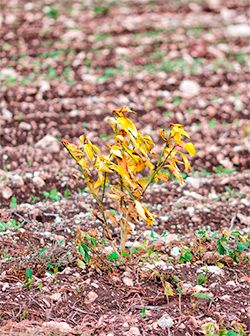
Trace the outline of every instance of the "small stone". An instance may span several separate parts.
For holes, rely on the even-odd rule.
[[[160,240],[160,242],[167,246],[168,245],[175,241],[178,241],[179,240],[177,235],[175,234],[173,234],[169,233],[169,234],[165,236],[161,236],[159,240]]]
[[[13,194],[13,192],[9,187],[5,187],[2,191],[2,194],[3,198],[7,200],[10,199]]]
[[[46,305],[49,309],[51,306],[49,302],[44,298],[42,300]],[[47,287],[43,287],[43,291],[45,292],[48,291]]]
[[[230,280],[232,281],[228,281],[226,284],[226,286],[230,286],[235,287],[237,286],[235,282],[236,281]]]
[[[82,112],[78,110],[73,110],[69,112],[69,116],[73,118],[76,117],[78,117],[82,115]]]
[[[204,254],[203,259],[204,261],[208,263],[216,263],[216,262],[220,257],[219,253],[218,252],[214,252],[208,251]]]
[[[220,268],[218,266],[214,266],[210,265],[208,266],[204,266],[198,269],[197,272],[197,273],[206,272],[213,273],[213,274],[218,276],[222,276],[224,275],[224,271]]]
[[[13,184],[14,185],[18,187],[20,187],[24,186],[24,181],[22,177],[20,175],[16,174],[14,175],[13,175],[11,179]]]
[[[199,293],[200,292],[205,292],[209,291],[209,289],[204,287],[200,285],[197,285],[192,288],[196,291],[195,292]]]
[[[207,0],[207,4],[209,8],[215,10],[219,8],[220,8],[221,4],[221,0]]]
[[[5,108],[4,107],[1,111],[1,118],[6,121],[9,122],[11,121],[13,117],[13,113],[9,110]]]
[[[226,31],[229,36],[232,37],[246,37],[250,36],[250,25],[244,24],[235,24],[237,25],[232,25],[228,26]]]
[[[123,279],[122,279],[124,284],[129,287],[133,287],[134,286],[133,279],[132,279],[128,277],[123,277]]]
[[[195,208],[193,207],[188,207],[186,210],[190,217],[194,217],[193,216],[195,212]]]
[[[10,288],[9,283],[5,282],[4,284],[3,282],[2,291],[6,291],[6,289]]]
[[[181,83],[179,88],[182,93],[183,91],[184,96],[188,98],[190,98],[196,96],[200,93],[200,86],[197,82],[190,80],[183,80]]]
[[[41,92],[45,92],[50,90],[50,85],[48,81],[42,80],[40,83],[40,90]]]
[[[176,257],[178,257],[180,255],[181,251],[180,247],[176,246],[172,248],[170,252],[171,256]]]
[[[40,148],[46,150],[46,152],[51,153],[58,153],[60,150],[60,146],[57,140],[54,136],[48,135],[47,135],[44,137],[35,144],[35,147]]]
[[[124,322],[122,326],[122,327],[127,329],[128,327],[129,329],[129,325],[128,322]]]
[[[240,214],[237,214],[237,218],[240,220],[241,224],[244,224],[248,226],[250,225],[250,216],[246,216],[242,214],[238,213]]]
[[[91,286],[93,286],[95,288],[99,288],[99,285],[97,283],[93,282],[92,284],[91,282]]]
[[[50,322],[45,322],[41,325],[43,325],[43,327],[49,327],[50,330],[56,330],[60,332],[61,333],[65,333],[70,334],[68,333],[73,333],[74,331],[70,326],[68,323],[64,322],[48,321]]]
[[[25,131],[29,131],[33,128],[32,127],[29,123],[25,122],[21,122],[19,125],[19,128]]]
[[[131,327],[127,333],[126,331],[126,336],[139,336],[141,335],[140,331],[138,327]]]
[[[173,325],[173,320],[168,314],[164,314],[161,318],[157,320],[157,322],[158,326],[165,330],[166,329],[171,328]]]
[[[87,295],[87,296],[84,302],[86,303],[84,304],[89,304],[94,302],[97,298],[98,296],[94,291],[90,291]]]
[[[193,187],[198,189],[199,187],[200,189],[201,183],[201,182],[199,178],[191,177],[192,176],[188,177],[185,180],[185,182]]]
[[[17,72],[12,68],[3,68],[0,72],[0,79],[2,78],[4,79],[9,77],[16,78],[17,76]]]
[[[220,296],[220,300],[222,300],[227,302],[231,302],[232,301],[230,296],[228,295],[222,295],[224,296]]]
[[[40,177],[39,176],[35,176],[32,180],[34,184],[37,188],[41,188],[45,185],[45,181]]]
[[[53,301],[57,301],[61,299],[61,293],[55,293],[50,296],[50,297]]]

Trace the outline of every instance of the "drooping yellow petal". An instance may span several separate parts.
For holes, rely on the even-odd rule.
[[[194,146],[190,141],[189,143],[185,143],[184,146],[184,147],[190,155],[195,156],[196,154],[196,150]]]

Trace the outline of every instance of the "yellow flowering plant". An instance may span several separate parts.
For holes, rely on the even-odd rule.
[[[190,170],[190,164],[186,154],[195,155],[195,150],[194,145],[190,142],[186,142],[182,139],[189,139],[189,134],[183,129],[183,125],[179,124],[170,124],[170,130],[163,129],[158,132],[163,141],[161,151],[157,154],[154,150],[154,143],[149,135],[144,135],[138,130],[133,122],[127,115],[135,112],[125,107],[121,108],[113,111],[113,116],[108,118],[108,122],[112,129],[114,138],[113,144],[107,145],[107,151],[103,152],[84,135],[80,136],[81,146],[78,146],[63,139],[62,143],[77,163],[87,185],[88,190],[96,201],[98,209],[94,211],[95,216],[102,221],[105,228],[106,236],[112,239],[111,227],[120,227],[121,236],[120,245],[122,250],[124,250],[127,236],[131,231],[131,225],[136,223],[141,220],[145,221],[149,226],[153,225],[155,216],[142,204],[143,196],[153,182],[168,181],[169,177],[169,171],[177,179],[179,183],[183,184],[182,166],[186,172]],[[107,204],[112,203],[112,210]]]

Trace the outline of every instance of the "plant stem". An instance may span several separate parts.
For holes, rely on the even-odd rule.
[[[167,143],[166,143],[159,157],[153,173],[150,178],[142,193],[142,197],[143,196],[150,185],[153,182],[154,178],[158,172],[165,164],[167,160],[175,148],[177,146],[173,146],[172,148],[162,163],[161,160],[164,154],[164,152],[167,146]]]
[[[105,172],[104,176],[104,180],[102,190],[101,202],[103,203],[104,198],[105,196],[106,182],[107,173]]]

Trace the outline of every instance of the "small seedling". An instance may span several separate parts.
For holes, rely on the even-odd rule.
[[[183,166],[186,171],[190,171],[190,163],[184,151],[191,155],[195,155],[195,150],[194,145],[190,142],[184,142],[182,138],[189,138],[189,134],[183,129],[183,125],[179,124],[171,124],[169,130],[161,129],[159,134],[163,141],[161,151],[157,154],[154,148],[154,143],[150,136],[144,135],[136,127],[132,120],[125,115],[136,112],[124,107],[113,112],[114,117],[108,119],[108,122],[112,129],[114,134],[114,142],[107,146],[107,151],[103,152],[84,135],[80,136],[81,146],[77,146],[71,143],[66,140],[62,140],[62,143],[77,163],[88,187],[88,190],[92,195],[99,209],[94,211],[94,215],[104,224],[106,238],[112,239],[111,226],[121,227],[121,250],[125,250],[125,243],[128,235],[131,231],[131,223],[135,224],[142,220],[149,225],[153,225],[155,216],[142,204],[143,198],[150,185],[161,181],[165,182],[169,180],[169,175],[166,171],[171,172],[173,176],[177,179],[180,184],[184,183],[183,177],[181,169]],[[116,210],[115,216],[106,204],[108,200],[112,205],[112,209]],[[186,261],[189,261],[188,251],[186,253]],[[47,196],[52,198],[50,192]],[[82,248],[85,254],[87,252]]]
[[[138,314],[142,317],[146,317],[147,313],[147,308],[145,307],[144,306],[141,310],[140,314]]]
[[[230,174],[236,171],[236,168],[232,167],[234,168],[226,168],[222,166],[216,166],[214,167],[213,168],[214,172],[218,174]]]
[[[0,222],[0,232],[4,232],[6,230],[13,230],[13,229],[15,230],[20,228],[21,226],[21,224],[14,219],[11,219],[7,222]]]
[[[10,204],[10,209],[12,209],[16,207],[17,205],[17,200],[15,196],[14,195],[11,199]]]
[[[217,123],[215,119],[213,119],[209,121],[209,125],[211,128],[215,128],[215,127]]]
[[[51,192],[43,191],[42,194],[47,198],[45,199],[50,199],[54,201],[55,202],[59,201],[61,200],[61,196],[58,193],[57,189],[55,188],[54,188],[49,191]]]
[[[21,320],[26,319],[28,317],[29,313],[28,311],[23,311],[21,314]]]
[[[103,6],[99,5],[101,6],[97,6],[93,8],[93,12],[97,15],[101,15],[105,16],[108,15],[109,11],[109,7]]]
[[[202,273],[199,274],[197,278],[197,283],[198,285],[202,285],[206,283],[207,279],[207,278],[206,274],[202,272]]]
[[[59,14],[57,10],[52,7],[48,6],[46,6],[44,10],[45,10],[46,15],[52,19],[56,20],[58,18]]]
[[[192,257],[192,254],[190,249],[188,248],[183,248],[180,256],[179,261],[181,263],[183,263],[191,261]]]
[[[213,299],[213,297],[207,293],[196,293],[195,292],[194,297],[201,299],[204,299],[212,301]]]
[[[64,196],[65,198],[69,198],[71,194],[70,190],[69,189],[65,189],[64,192]]]
[[[30,288],[32,285],[34,281],[33,278],[33,273],[31,269],[30,268],[26,268],[25,273],[25,286],[28,288]]]

